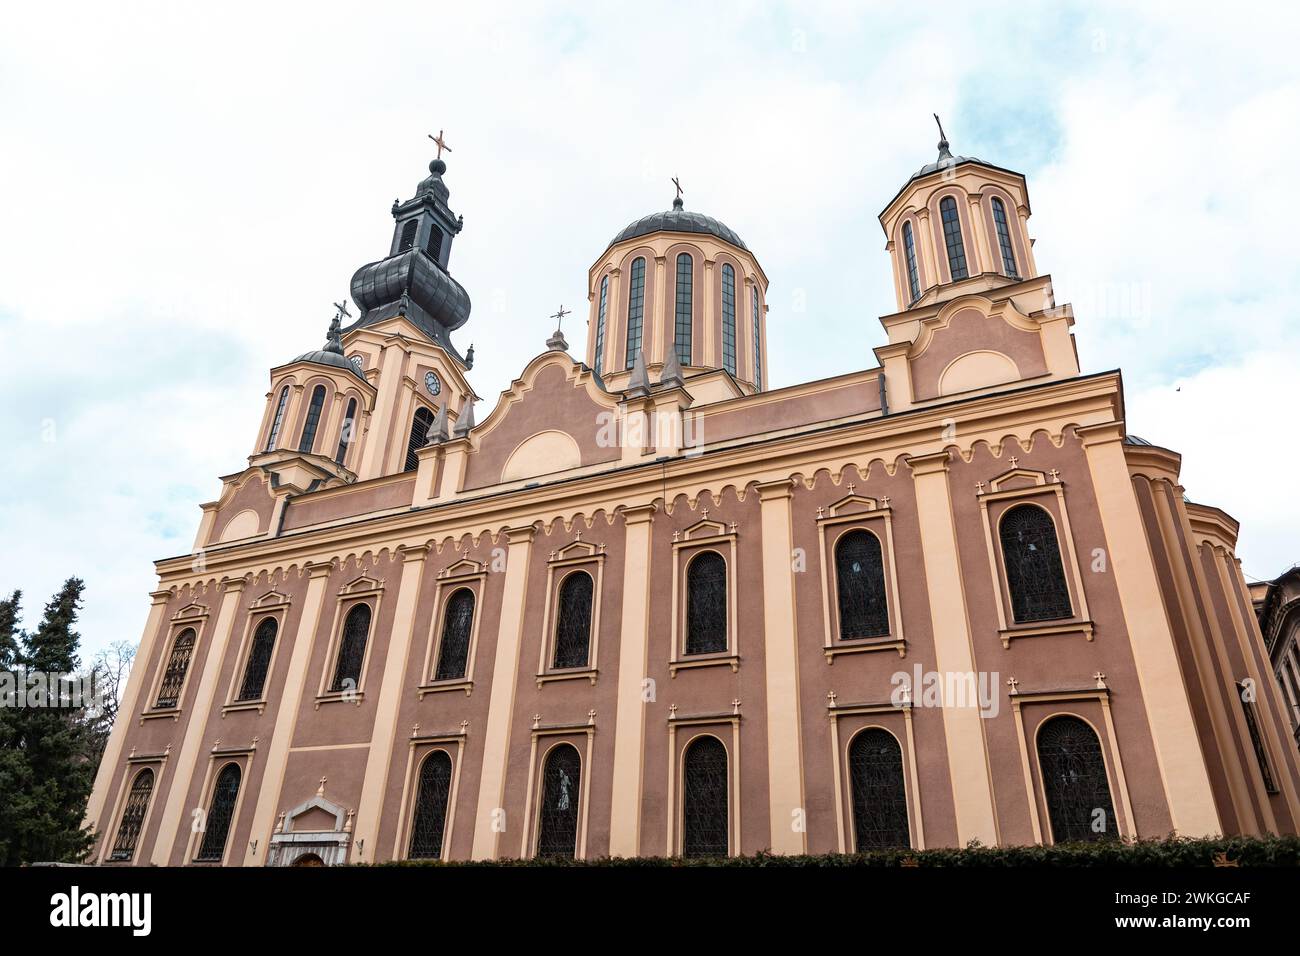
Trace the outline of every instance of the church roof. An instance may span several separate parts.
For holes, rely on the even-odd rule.
[[[685,212],[681,198],[676,198],[672,210],[650,214],[629,224],[610,241],[609,247],[629,239],[639,237],[662,231],[705,234],[713,236],[747,251],[748,247],[734,230],[715,218],[696,212]]]
[[[331,322],[326,344],[323,348],[304,353],[293,360],[293,362],[307,362],[347,370],[365,382],[364,376],[348,361],[343,352],[340,333],[341,311]]]

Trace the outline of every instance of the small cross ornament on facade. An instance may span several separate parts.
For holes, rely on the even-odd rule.
[[[890,500],[890,496],[886,495],[881,498],[883,507],[888,507]]]
[[[1013,455],[1008,460],[1012,467],[1015,468],[1018,464],[1019,459]]]
[[[444,136],[444,131],[441,129],[436,137],[432,134],[428,134],[428,138],[432,140],[437,146],[437,157],[439,160],[443,151],[452,152],[452,149],[445,143]]]
[[[674,542],[680,541],[680,537],[681,533],[680,530],[673,530],[673,538]]]
[[[462,734],[465,732],[469,724],[468,719],[463,719],[459,724]]]
[[[707,520],[710,512],[708,508],[704,508],[701,513],[703,518]]]
[[[319,784],[317,794],[317,796],[323,796],[324,794],[325,786],[327,781],[327,777],[323,776],[319,780]]]
[[[579,529],[575,531],[575,542],[581,542],[582,538],[582,531],[579,527]]]
[[[977,495],[983,494],[983,491],[986,484],[982,481],[977,481],[976,484],[977,491]]]
[[[588,720],[588,725],[594,725],[595,722],[596,712],[594,708],[589,710],[587,714]]]
[[[738,528],[738,524],[734,521],[729,524],[730,533],[735,534]]]
[[[675,703],[671,703],[669,709],[669,720],[675,720],[678,707]]]
[[[835,691],[831,690],[827,692],[828,708],[834,708],[836,704],[837,695]]]
[[[410,737],[414,738],[418,737],[420,725],[417,723],[413,725]]]
[[[1106,680],[1106,675],[1099,670],[1093,676],[1094,680],[1096,681],[1097,689],[1106,689],[1105,678]]]
[[[825,508],[822,506],[818,506],[816,510],[818,518],[824,517],[825,512]]]
[[[538,729],[540,724],[540,720],[541,718],[540,714],[535,714],[533,718],[533,729]]]
[[[1049,471],[1049,474],[1053,482],[1059,482],[1060,471],[1054,468]]]
[[[1006,684],[1009,688],[1009,695],[1015,695],[1018,693],[1017,688],[1019,682],[1013,675],[1007,679]]]
[[[733,710],[733,715],[738,715],[741,702],[739,698],[734,698],[732,702]]]
[[[856,486],[855,483],[851,482],[846,485],[849,494],[854,494]]]

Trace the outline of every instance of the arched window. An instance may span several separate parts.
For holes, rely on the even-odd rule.
[[[541,803],[538,813],[538,832],[537,853],[539,857],[575,857],[580,799],[581,762],[578,751],[569,744],[558,744],[546,756],[541,785]]]
[[[860,852],[875,849],[911,846],[901,750],[896,738],[881,728],[867,728],[854,737],[849,748],[849,774],[852,792],[855,851]]]
[[[1035,505],[1023,504],[1009,509],[1000,520],[1000,537],[1015,623],[1022,623],[1072,617],[1071,602],[1062,564],[1053,520],[1045,510]]]
[[[409,853],[410,859],[440,859],[442,855],[445,825],[447,815],[452,774],[452,764],[449,755],[444,750],[434,750],[424,759],[420,771]]]
[[[405,471],[416,471],[419,465],[418,450],[426,445],[428,441],[428,433],[434,422],[434,414],[427,406],[420,405],[413,414],[404,467]]]
[[[264,451],[270,451],[274,448],[282,426],[290,391],[290,386],[286,385],[281,390],[272,424]]]
[[[582,571],[576,571],[569,574],[564,580],[559,591],[554,659],[554,667],[558,669],[588,666],[592,618],[593,596],[593,581],[590,575]]]
[[[444,615],[444,623],[439,648],[439,656],[434,680],[464,679],[466,672],[475,606],[475,593],[467,588],[460,588],[448,599]]]
[[[762,379],[762,351],[760,317],[760,310],[757,285],[755,286],[752,296],[752,316],[754,352],[754,380],[755,388],[761,391],[763,386]]]
[[[278,631],[278,621],[269,616],[258,625],[253,638],[239,695],[237,699],[241,701],[261,699]]]
[[[165,668],[157,700],[155,706],[160,709],[175,708],[178,704],[192,656],[196,639],[196,631],[191,628],[185,628],[175,639]]]
[[[728,756],[725,746],[715,737],[706,735],[697,738],[688,745],[683,759],[683,855],[687,857],[724,856],[729,853],[729,789]]]
[[[338,447],[335,458],[336,464],[343,465],[348,448],[352,441],[355,428],[356,398],[351,398],[348,403],[341,429]]]
[[[721,292],[722,314],[722,354],[724,368],[734,376],[736,372],[736,298],[734,269],[728,264],[722,266],[722,285]]]
[[[146,767],[138,773],[132,783],[121,818],[116,838],[109,859],[113,861],[129,861],[133,858],[148,807],[154,785],[154,772]]]
[[[358,603],[351,608],[346,617],[340,642],[334,675],[330,687],[331,692],[355,691],[359,687],[372,616],[370,604]]]
[[[693,284],[693,258],[691,254],[683,252],[677,258],[675,329],[674,341],[678,360],[684,367],[690,365],[692,360]]]
[[[835,557],[838,598],[840,640],[847,640],[887,635],[889,631],[888,610],[880,540],[873,533],[863,530],[853,530],[843,535],[836,544]]]
[[[960,221],[955,200],[950,196],[942,199],[940,205],[941,218],[951,276],[952,280],[967,278],[968,274]]]
[[[902,232],[907,273],[910,295],[913,302],[920,297],[919,278],[913,232],[910,222],[904,222]]]
[[[627,335],[625,368],[632,368],[637,354],[641,350],[644,303],[645,259],[640,257],[632,262],[629,290],[629,299],[627,323]]]
[[[412,219],[404,223],[402,229],[397,252],[402,253],[412,248],[415,242],[418,225],[418,220]]]
[[[1074,841],[1095,841],[1117,839],[1119,835],[1115,819],[1105,764],[1098,737],[1086,722],[1076,717],[1063,715],[1051,718],[1039,728],[1037,749],[1054,841],[1058,843]]]
[[[308,453],[312,452],[326,393],[325,385],[317,385],[313,391],[298,448],[299,452]]]
[[[437,226],[431,223],[429,229],[425,250],[427,255],[436,262],[440,262],[440,259],[444,238],[443,234]]]
[[[700,654],[722,652],[728,650],[727,575],[725,559],[717,551],[703,551],[691,560],[687,568],[686,654]]]
[[[595,341],[594,368],[597,375],[601,374],[603,366],[603,353],[605,345],[606,321],[608,298],[609,276],[604,276],[601,282]]]
[[[211,803],[206,816],[202,839],[196,861],[201,862],[218,862],[222,860],[238,797],[241,780],[241,772],[238,766],[232,763],[225,766],[219,774],[213,791]]]
[[[1016,265],[1013,248],[1009,232],[1008,222],[1004,205],[1000,198],[994,197],[992,201],[992,211],[999,242],[1004,271],[1010,277],[1018,277],[1018,271]]]

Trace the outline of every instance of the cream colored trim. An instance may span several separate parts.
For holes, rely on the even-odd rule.
[[[552,553],[547,568],[546,597],[541,630],[537,682],[539,688],[546,682],[587,677],[594,686],[599,673],[598,655],[605,556],[602,545],[599,549],[577,542]],[[593,590],[592,607],[589,625],[588,656],[587,664],[580,668],[559,669],[553,668],[558,622],[558,605],[561,589],[570,575],[578,570],[592,578]],[[574,556],[565,556],[572,551]]]
[[[667,834],[666,845],[670,856],[681,856],[684,852],[684,761],[686,752],[695,740],[703,736],[712,736],[724,745],[728,756],[728,856],[741,854],[740,749],[739,745],[740,717],[738,713],[727,715],[717,715],[688,718],[670,718],[668,722],[668,791],[670,795],[667,819]],[[690,735],[679,745],[677,739],[678,726],[704,729]],[[731,741],[729,746],[717,729],[729,725],[731,729]]]
[[[846,717],[854,717],[903,712],[905,739],[900,747],[906,755],[905,790],[911,845],[916,850],[926,849],[913,720],[911,702],[898,707],[891,703],[838,706],[834,704],[828,705],[827,712],[830,730],[838,846],[840,853],[856,852],[848,843],[848,835],[852,830],[852,795],[849,775],[848,749],[854,737],[865,729],[876,728],[886,731],[897,740],[897,736],[892,729],[880,723],[866,723],[854,729],[840,745],[839,719]]]
[[[240,771],[239,789],[223,847],[221,860],[214,864],[222,867],[234,865],[233,860],[239,859],[238,855],[232,853],[235,835],[239,827],[240,816],[248,789],[249,780],[256,752],[256,741],[248,747],[221,749],[214,746],[209,756],[200,796],[204,803],[200,808],[205,814],[210,807],[216,780],[220,771],[230,764],[236,765]],[[215,861],[199,861],[195,858],[201,847],[205,831],[196,831],[191,828],[181,865],[212,866]],[[251,839],[245,849],[251,851]]]
[[[451,859],[451,846],[465,744],[465,731],[451,734],[412,737],[409,742],[406,768],[402,789],[403,798],[400,807],[391,859],[409,859],[411,838],[419,792],[419,780],[414,768],[421,767],[433,752],[439,750],[446,752],[454,764],[449,788],[447,813],[444,822],[440,860],[447,861]],[[453,744],[457,747],[454,755],[447,751],[447,747]],[[420,747],[427,747],[421,754]]]
[[[902,617],[898,575],[892,530],[892,509],[874,499],[851,495],[829,507],[830,515],[819,514],[817,521],[818,526],[825,657],[828,664],[833,664],[835,656],[851,653],[896,650],[900,657],[906,657],[906,642]],[[845,534],[858,528],[872,534],[881,542],[883,565],[887,579],[889,635],[839,641],[839,587],[835,551],[839,541]],[[866,510],[838,514],[847,503],[861,506]],[[883,535],[874,528],[883,524]],[[833,537],[828,540],[828,528]]]
[[[534,815],[534,809],[541,806],[546,761],[556,747],[566,745],[578,750],[573,738],[581,736],[585,738],[585,750],[579,750],[580,768],[580,787],[577,831],[575,835],[575,859],[585,859],[587,855],[587,837],[590,805],[591,767],[595,729],[594,716],[584,725],[570,725],[547,728],[534,726],[531,738],[520,854],[521,859],[535,857],[538,853],[541,820],[540,809]],[[541,739],[548,737],[555,738],[539,759],[538,752]]]
[[[673,610],[669,664],[670,676],[675,679],[678,669],[728,664],[734,672],[738,670],[740,650],[737,624],[738,576],[737,549],[737,531],[726,532],[724,523],[704,520],[673,534],[673,574],[670,606]],[[726,564],[727,588],[727,649],[722,652],[687,655],[686,650],[689,591],[686,580],[691,563],[705,551],[713,551],[722,556]]]
[[[168,636],[157,662],[144,708],[139,713],[141,725],[145,719],[166,718],[178,720],[184,712],[185,697],[191,686],[193,669],[201,648],[204,648],[209,638],[209,614],[206,606],[192,603],[177,611],[171,618]],[[159,708],[157,703],[168,665],[176,640],[187,629],[195,630],[195,638],[186,672],[179,690],[175,707]],[[147,666],[149,661],[141,663]]]
[[[161,779],[169,754],[164,754],[138,758],[128,757],[126,769],[122,776],[110,821],[111,825],[105,830],[94,858],[99,865],[133,865],[141,853],[150,820],[157,806],[161,789]],[[126,798],[134,782],[145,769],[152,771],[154,781],[137,837],[137,843],[129,860],[109,861],[126,807]]]
[[[252,602],[246,615],[242,635],[233,659],[232,673],[222,710],[222,717],[231,711],[256,709],[260,716],[264,711],[267,703],[267,696],[275,670],[275,666],[283,640],[284,624],[291,605],[291,600],[283,594],[273,591]],[[258,627],[268,618],[276,621],[277,628],[271,656],[259,698],[245,701],[237,700],[246,672],[254,635]]]
[[[435,588],[433,621],[426,645],[426,651],[419,677],[418,698],[422,701],[427,693],[461,690],[470,697],[474,686],[474,670],[482,611],[482,601],[486,590],[487,566],[477,562],[461,561],[439,572]],[[474,607],[464,676],[458,678],[434,680],[445,626],[447,606],[450,598],[462,589],[469,590],[474,598]]]
[[[324,663],[319,679],[314,708],[318,710],[323,703],[348,702],[358,707],[364,700],[368,673],[380,619],[380,612],[386,584],[364,574],[340,589],[336,601]],[[362,668],[355,689],[341,691],[330,690],[330,686],[337,666],[344,626],[348,615],[359,604],[370,605],[371,617],[363,657]]]

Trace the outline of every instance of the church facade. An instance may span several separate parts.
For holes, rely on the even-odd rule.
[[[1179,835],[1295,833],[1300,825],[1300,763],[1234,548],[1237,522],[1183,494],[1179,455],[1128,432],[1119,372],[1081,373],[1070,311],[1035,262],[1025,177],[939,143],[939,157],[907,180],[880,214],[897,297],[874,368],[774,389],[767,373],[768,276],[737,232],[681,202],[624,227],[589,267],[586,354],[575,358],[559,330],[478,422],[471,355],[450,340],[470,319],[470,297],[448,269],[461,218],[451,211],[441,157],[407,202],[395,202],[389,254],[357,271],[324,347],[273,369],[246,467],[222,478],[220,497],[205,505],[193,553],[157,561],[159,584],[88,810],[99,864],[261,866],[424,859],[849,852],[874,848],[1025,844]]]

